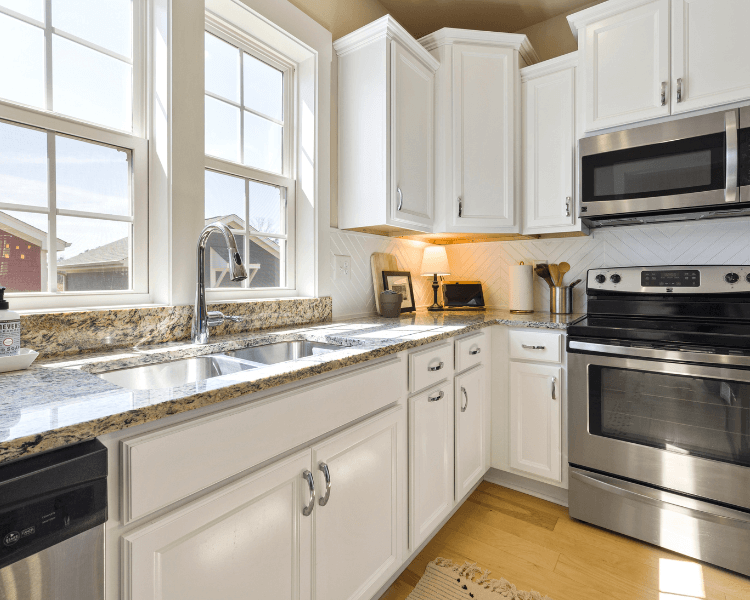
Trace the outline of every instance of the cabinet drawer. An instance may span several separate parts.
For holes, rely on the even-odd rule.
[[[122,441],[123,522],[133,521],[349,423],[399,400],[403,395],[403,364],[397,356],[388,360],[302,386],[290,391],[266,397],[247,405]]]
[[[488,350],[487,347],[487,337],[483,332],[455,340],[455,371],[460,372],[481,363]]]
[[[445,343],[429,349],[413,353],[409,355],[409,392],[413,393],[431,386],[446,379],[451,368],[452,360],[452,344]]]
[[[532,360],[538,362],[545,362],[560,363],[562,354],[562,333],[556,333],[521,331],[515,330],[510,332],[510,359]]]

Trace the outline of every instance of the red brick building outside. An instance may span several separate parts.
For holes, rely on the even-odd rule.
[[[0,230],[0,285],[4,286],[8,292],[39,292],[41,288],[42,277],[41,258],[41,247],[1,229]]]

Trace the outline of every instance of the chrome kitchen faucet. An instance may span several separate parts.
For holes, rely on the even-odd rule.
[[[241,317],[226,316],[219,311],[207,311],[205,295],[205,273],[204,264],[206,243],[211,233],[215,231],[223,234],[229,254],[229,262],[231,271],[230,276],[232,281],[241,281],[247,278],[247,272],[242,263],[241,257],[238,251],[235,238],[230,229],[222,223],[216,222],[205,226],[199,237],[197,248],[197,285],[191,334],[193,344],[206,344],[209,339],[209,327],[221,325],[225,320],[240,321]]]

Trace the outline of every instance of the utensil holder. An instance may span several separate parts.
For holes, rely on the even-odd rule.
[[[381,316],[389,318],[395,318],[400,317],[402,300],[403,298],[401,293],[394,293],[385,291],[380,294],[380,302]]]
[[[572,293],[573,289],[569,286],[564,286],[558,287],[550,287],[550,313],[555,314],[572,314],[573,299]]]

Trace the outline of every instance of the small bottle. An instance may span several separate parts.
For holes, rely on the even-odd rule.
[[[4,299],[5,287],[0,287],[0,342],[0,357],[20,355],[20,334],[21,330],[20,317],[18,313],[10,311],[8,301]]]

